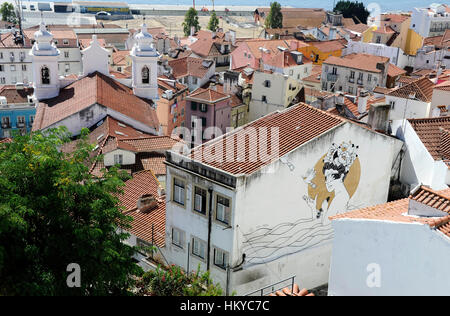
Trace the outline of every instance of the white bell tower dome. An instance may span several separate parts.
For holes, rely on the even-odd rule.
[[[44,22],[41,22],[39,30],[34,33],[34,39],[35,41],[29,54],[32,58],[33,85],[34,91],[34,95],[37,100],[41,100],[56,97],[59,93],[60,87],[58,69],[58,59],[60,52],[52,41],[53,39],[53,35],[47,31]]]
[[[141,31],[135,36],[135,43],[130,54],[132,61],[132,86],[134,94],[137,96],[148,99],[157,100],[158,98],[157,71],[157,63],[159,55],[153,45],[153,39],[152,35],[148,33],[146,25],[144,23],[141,27]]]

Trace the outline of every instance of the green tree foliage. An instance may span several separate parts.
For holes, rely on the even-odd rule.
[[[209,272],[200,272],[200,265],[197,270],[188,275],[178,266],[172,265],[166,270],[159,267],[156,270],[145,273],[138,283],[138,295],[174,296],[222,296],[223,292],[220,286],[212,283]]]
[[[13,4],[12,4],[8,2],[4,2],[0,7],[0,12],[2,16],[2,21],[5,21],[13,23],[17,23],[17,20]]]
[[[189,36],[190,35],[191,27],[194,27],[196,33],[199,29],[200,31],[200,26],[198,18],[198,14],[196,10],[195,9],[191,7],[186,13],[184,22],[182,23],[185,36]]]
[[[105,171],[102,179],[96,178],[89,173],[89,167],[92,155],[93,146],[87,143],[87,130],[83,130],[75,150],[70,154],[63,153],[60,148],[70,140],[66,128],[59,128],[47,132],[15,137],[12,143],[0,145],[0,295],[119,295],[130,294],[129,289],[135,285],[131,276],[140,275],[142,271],[132,259],[135,249],[121,242],[129,235],[125,233],[118,233],[118,227],[128,228],[131,218],[124,215],[118,205],[117,195],[123,185],[123,176],[115,168]],[[66,271],[69,263],[78,263],[81,269],[81,287],[67,287],[67,279],[72,271]]]
[[[216,15],[215,11],[213,11],[208,24],[208,29],[211,31],[215,32],[217,29],[219,25],[219,20]]]
[[[281,5],[277,2],[272,2],[271,5],[270,11],[265,20],[265,27],[268,28],[282,28],[283,26],[283,17],[281,11]]]
[[[361,2],[355,1],[338,1],[334,8],[334,12],[340,12],[343,14],[344,18],[353,18],[354,22],[357,23],[367,23],[367,18],[369,17],[370,13],[364,6],[365,5]]]

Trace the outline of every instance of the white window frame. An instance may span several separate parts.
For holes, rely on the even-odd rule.
[[[123,163],[123,155],[121,154],[114,154],[114,163],[115,165],[118,164],[122,165]]]
[[[174,227],[172,227],[172,244],[178,247],[183,249],[184,247],[184,235],[185,235],[184,231]]]
[[[191,254],[199,259],[204,261],[206,258],[206,253],[207,243],[202,240],[194,236],[192,236],[191,241]]]
[[[185,206],[186,202],[186,181],[180,179],[176,177],[173,177],[173,183],[172,188],[173,192],[172,197],[172,201],[180,205]],[[184,186],[178,185],[176,182],[178,181],[184,184],[182,185]]]

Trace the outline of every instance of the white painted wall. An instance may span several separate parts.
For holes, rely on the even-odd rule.
[[[244,253],[246,259],[241,271],[230,272],[230,288],[241,295],[296,274],[296,282],[307,288],[315,287],[326,283],[328,279],[329,263],[333,231],[327,218],[331,213],[324,214],[321,219],[317,219],[316,214],[304,200],[308,187],[303,178],[308,169],[313,168],[328,151],[332,143],[351,142],[359,147],[357,152],[361,166],[361,171],[356,190],[345,209],[354,209],[386,202],[387,197],[392,164],[398,150],[399,140],[379,134],[350,123],[344,123],[292,151],[283,158],[246,177],[238,175],[236,189],[232,190],[208,180],[204,181],[192,176],[188,172],[168,166],[167,172],[166,241],[166,256],[172,262],[186,268],[187,264],[187,250],[179,250],[171,244],[170,234],[171,226],[176,226],[184,231],[187,239],[193,234],[207,241],[207,222],[206,218],[191,211],[192,201],[188,201],[186,208],[179,206],[171,201],[171,182],[174,174],[188,183],[187,198],[191,198],[192,184],[196,182],[206,187],[211,186],[214,191],[218,191],[232,198],[232,227],[227,229],[213,224],[212,243],[230,252],[230,265],[235,266],[241,262]],[[223,285],[226,278],[226,272],[211,266],[212,277]],[[191,259],[191,269],[199,262]]]
[[[406,150],[402,160],[400,178],[400,182],[410,185],[411,190],[412,189],[419,184],[427,185],[436,190],[445,189],[450,182],[447,181],[448,167],[441,161],[435,161],[426,148],[410,124],[407,120],[394,120],[391,125],[393,135],[404,141],[406,146]]]
[[[122,165],[133,165],[135,162],[135,153],[125,150],[119,149],[111,151],[105,154],[104,155],[104,162],[105,166],[111,166],[115,164],[114,157],[116,155],[122,155],[123,159],[123,161]]]
[[[447,91],[436,89],[433,90],[430,112],[431,116],[436,117],[440,115],[440,110],[436,107],[440,105],[445,105],[448,107],[450,104],[450,91]]]
[[[389,115],[389,119],[392,120],[408,119],[419,118],[426,118],[431,116],[430,107],[431,103],[425,102],[419,100],[402,98],[389,95],[386,95],[386,103],[391,105],[391,102],[395,102],[394,106],[390,108]]]
[[[397,295],[431,296],[438,295],[450,295],[450,276],[448,272],[448,264],[450,260],[450,238],[432,229],[427,225],[408,223],[399,223],[384,221],[349,219],[333,220],[335,235],[333,242],[332,258],[328,291],[328,295],[365,295],[376,296]],[[367,280],[373,270],[367,271],[368,264],[379,264],[380,287],[367,287]]]

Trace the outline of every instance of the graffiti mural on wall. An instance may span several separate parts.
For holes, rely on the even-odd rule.
[[[244,252],[246,253],[247,263],[257,264],[273,260],[285,255],[300,251],[320,244],[332,239],[333,231],[328,217],[353,209],[350,203],[352,197],[355,193],[360,180],[361,170],[360,162],[357,153],[359,147],[349,142],[343,142],[339,144],[332,144],[327,152],[317,162],[313,167],[308,169],[300,178],[307,186],[307,194],[303,194],[303,201],[307,204],[300,207],[309,209],[310,213],[306,218],[301,218],[294,222],[281,223],[272,227],[265,227],[244,235]],[[290,168],[292,172],[296,169]]]

